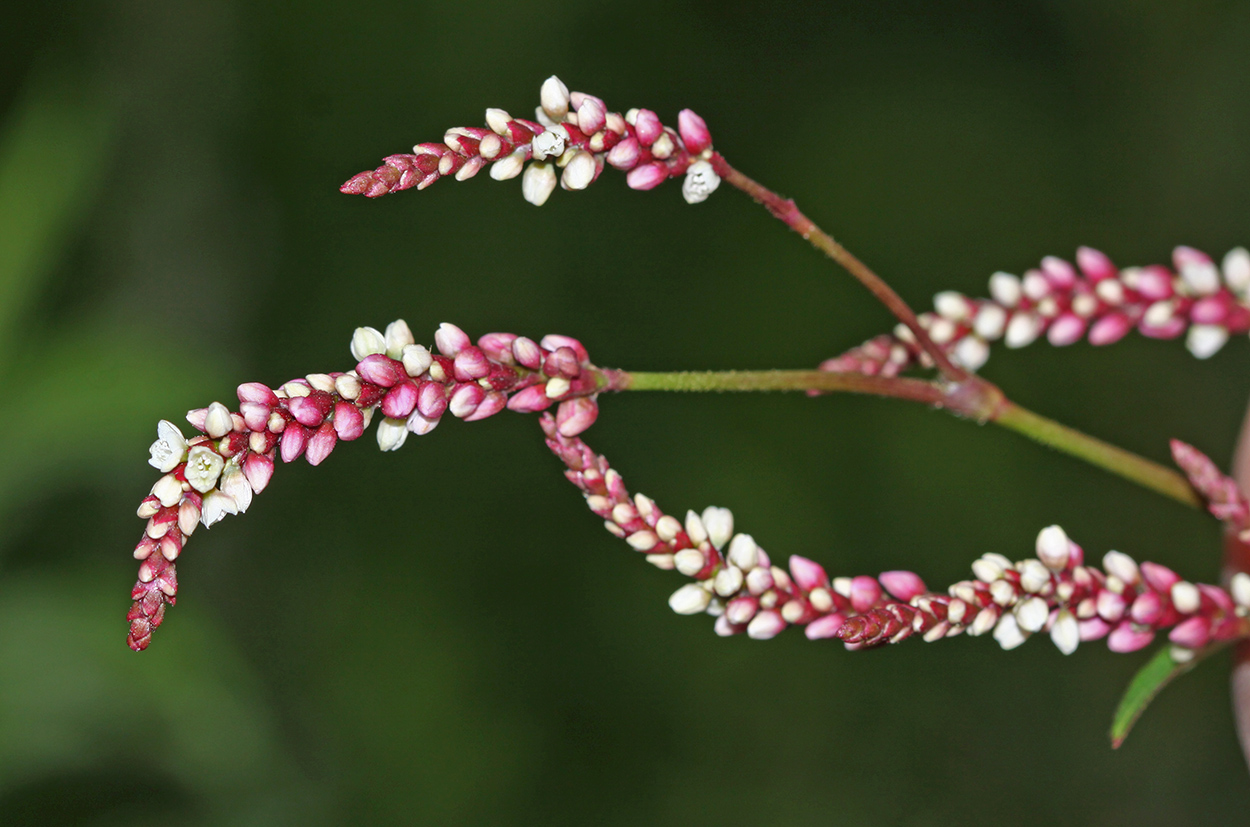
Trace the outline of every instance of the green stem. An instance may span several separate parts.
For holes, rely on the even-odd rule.
[[[602,369],[601,390],[706,392],[745,391],[806,391],[863,393],[924,403],[976,421],[995,423],[1186,505],[1200,509],[1205,505],[1184,476],[1169,468],[1025,409],[1003,397],[997,387],[974,376],[961,383],[941,383],[909,378],[869,376],[860,374],[802,370],[649,373]]]

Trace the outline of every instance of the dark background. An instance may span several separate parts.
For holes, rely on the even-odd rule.
[[[437,326],[580,336],[597,363],[641,370],[808,367],[892,325],[864,291],[736,191],[688,208],[674,184],[636,194],[615,174],[536,209],[521,201],[519,182],[449,181],[375,202],[336,193],[346,177],[498,106],[525,117],[550,73],[618,108],[697,109],[731,163],[791,197],[920,307],[940,288],[984,295],[987,275],[1093,244],[1123,264],[1165,262],[1176,243],[1222,253],[1250,238],[1250,3],[925,3],[248,3],[219,0],[81,1],[6,7],[0,42],[0,824],[673,824],[1228,824],[1245,822],[1250,793],[1229,710],[1225,656],[1166,691],[1119,752],[1105,735],[1118,693],[1147,655],[1114,656],[1098,643],[1064,659],[1044,637],[1006,654],[986,637],[852,654],[792,631],[769,643],[714,637],[711,620],[675,617],[664,602],[680,578],[654,569],[603,531],[542,445],[534,418],[508,414],[468,426],[454,421],[386,456],[369,435],[317,467],[285,466],[246,516],[197,533],[180,565],[181,595],[146,654],[124,647],[137,504],[157,476],[145,462],[157,421],[218,399],[232,403],[234,385],[348,368],[351,329],[403,317],[427,344]],[[841,575],[912,567],[934,587],[961,578],[981,552],[1028,556],[1038,529],[1058,521],[1095,557],[1114,547],[1210,582],[1219,574],[1215,521],[1012,435],[897,402],[848,397],[637,395],[608,398],[587,440],[670,513],[724,504],[775,558],[804,553]],[[998,350],[983,372],[1023,404],[1162,461],[1171,435],[1228,458],[1246,397],[1248,346],[1243,337],[1203,364],[1180,345],[1131,337],[1113,348]]]

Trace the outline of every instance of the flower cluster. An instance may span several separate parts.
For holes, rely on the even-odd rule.
[[[171,422],[161,421],[149,463],[163,473],[137,511],[148,523],[133,556],[142,561],[132,595],[128,644],[137,651],[146,648],[168,605],[175,604],[177,589],[175,562],[198,524],[208,528],[228,514],[242,513],[271,480],[277,457],[288,464],[302,456],[313,466],[323,462],[339,442],[358,439],[378,411],[377,443],[384,452],[399,449],[409,434],[429,434],[446,412],[470,422],[490,417],[505,407],[519,412],[542,411],[559,401],[554,428],[570,438],[592,425],[599,411],[595,397],[602,375],[591,363],[580,341],[552,334],[538,342],[511,334],[493,333],[482,336],[475,345],[458,327],[444,323],[434,335],[435,351],[416,343],[406,323],[399,319],[382,332],[368,326],[355,330],[350,346],[357,367],[345,373],[311,374],[273,389],[256,382],[238,386],[238,412],[219,402],[188,413],[187,419],[199,433],[188,440]]]
[[[689,204],[704,201],[719,184],[720,178],[711,166],[711,137],[703,119],[687,108],[679,113],[677,131],[663,124],[654,111],[634,108],[623,114],[608,111],[601,98],[570,90],[554,75],[542,84],[535,121],[513,117],[502,109],[486,109],[486,127],[459,127],[448,130],[441,141],[414,145],[413,153],[388,156],[381,167],[355,175],[340,187],[341,192],[375,197],[415,187],[422,190],[446,175],[465,181],[489,165],[491,178],[502,181],[521,175],[524,199],[538,206],[546,202],[558,183],[566,190],[583,190],[597,179],[606,165],[627,173],[627,185],[636,190],[650,190],[669,178],[684,175],[683,195]]]
[[[1235,480],[1223,473],[1209,457],[1186,443],[1173,439],[1169,445],[1175,462],[1186,474],[1190,483],[1207,503],[1209,512],[1218,519],[1226,523],[1234,531],[1239,532],[1243,541],[1250,541],[1250,503],[1240,489]]]
[[[1036,541],[1036,557],[1014,562],[999,554],[985,554],[972,565],[974,579],[957,582],[944,593],[930,592],[919,576],[909,571],[888,571],[878,576],[830,578],[817,562],[793,554],[786,569],[776,565],[750,535],[736,532],[729,509],[710,507],[701,513],[687,512],[684,522],[664,513],[644,494],[630,495],[618,473],[579,438],[560,435],[556,422],[547,415],[542,422],[550,449],[569,467],[565,474],[584,494],[590,510],[604,519],[606,528],[662,569],[676,569],[696,581],[679,588],[668,601],[676,613],[716,616],[715,631],[722,636],[744,633],[755,639],[771,639],[790,625],[804,626],[808,639],[838,638],[851,650],[898,642],[916,634],[930,642],[964,633],[974,636],[991,633],[1004,649],[1013,649],[1035,633],[1046,632],[1062,653],[1071,654],[1081,642],[1106,638],[1112,652],[1131,652],[1148,645],[1158,632],[1169,629],[1177,661],[1210,643],[1250,636],[1250,574],[1235,575],[1230,593],[1216,586],[1188,582],[1166,567],[1112,551],[1103,556],[1102,568],[1085,563],[1083,550],[1057,525],[1041,530]]]
[[[992,274],[989,284],[990,299],[973,299],[952,291],[935,295],[935,311],[918,317],[931,339],[961,365],[975,371],[987,361],[991,342],[1001,340],[1010,348],[1024,347],[1044,335],[1053,346],[1066,346],[1085,338],[1093,345],[1113,344],[1134,328],[1150,338],[1173,339],[1186,332],[1188,350],[1202,360],[1217,353],[1232,335],[1250,331],[1250,252],[1241,247],[1228,252],[1219,268],[1206,253],[1187,247],[1177,247],[1173,254],[1175,272],[1159,265],[1118,269],[1105,254],[1085,246],[1077,250],[1076,266],[1058,257],[1048,257],[1022,277],[1002,272]],[[929,366],[930,359],[916,344],[910,331],[900,325],[892,335],[881,335],[820,365],[822,370],[893,376],[915,365]]]

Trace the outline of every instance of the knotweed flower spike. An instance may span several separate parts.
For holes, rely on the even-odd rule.
[[[672,177],[685,176],[681,192],[689,204],[705,200],[717,187],[721,179],[711,166],[711,138],[704,120],[687,108],[679,113],[677,130],[663,124],[654,111],[633,108],[623,114],[609,111],[601,98],[570,90],[554,75],[542,83],[535,121],[513,117],[502,109],[486,109],[486,127],[459,127],[447,130],[442,142],[416,144],[412,153],[391,155],[375,170],[358,173],[341,186],[341,192],[373,198],[414,187],[421,190],[447,175],[463,182],[488,166],[495,181],[522,176],[522,196],[532,204],[543,205],[558,185],[567,190],[582,190],[595,181],[607,165],[625,173],[629,188],[648,191]]]
[[[504,332],[483,335],[475,345],[457,326],[444,323],[434,335],[435,351],[417,343],[405,322],[397,319],[382,332],[370,327],[357,328],[350,343],[357,367],[345,373],[310,374],[272,389],[255,381],[238,386],[238,412],[218,402],[186,414],[197,434],[188,439],[173,422],[161,421],[149,463],[163,473],[137,511],[148,523],[133,556],[142,561],[132,595],[128,644],[137,651],[146,648],[177,593],[175,562],[197,526],[210,527],[228,514],[243,513],[271,479],[277,458],[288,464],[302,456],[313,466],[322,463],[340,442],[358,439],[380,411],[377,439],[381,451],[397,451],[410,434],[425,435],[435,428],[446,413],[469,422],[484,419],[506,408],[521,412],[543,411],[558,402],[556,431],[573,437],[594,423],[598,412],[596,397],[606,374],[593,367],[581,342],[566,336],[548,335],[539,342]]]
[[[803,627],[809,640],[839,638],[849,651],[900,642],[916,634],[929,643],[965,633],[974,636],[990,633],[1004,649],[1016,648],[1035,633],[1046,633],[1063,654],[1072,654],[1081,642],[1105,639],[1112,652],[1133,652],[1151,643],[1157,633],[1168,630],[1175,662],[1183,662],[1208,644],[1250,636],[1250,574],[1236,574],[1228,591],[1213,585],[1187,582],[1168,568],[1110,550],[1099,567],[1085,563],[1083,550],[1057,525],[1042,529],[1036,540],[1036,556],[1015,562],[998,553],[985,554],[972,564],[973,579],[957,582],[945,592],[930,592],[920,577],[909,571],[888,571],[879,575],[829,578],[821,564],[797,555],[790,556],[786,569],[776,565],[750,534],[736,533],[730,510],[711,506],[700,514],[688,510],[684,522],[664,513],[648,496],[630,495],[618,473],[579,437],[563,436],[549,414],[541,419],[550,449],[567,465],[566,476],[583,492],[590,510],[605,520],[605,527],[661,569],[674,569],[695,580],[672,593],[668,605],[679,614],[707,614],[716,618],[714,629],[721,637],[744,633],[755,639],[770,639],[792,625]]]
[[[1199,359],[1211,358],[1234,335],[1250,332],[1250,252],[1241,247],[1226,253],[1219,268],[1207,254],[1188,247],[1177,247],[1173,253],[1174,271],[1160,265],[1118,269],[1105,254],[1085,246],[1077,250],[1076,266],[1058,257],[1048,257],[1021,277],[998,271],[989,280],[990,299],[974,299],[949,290],[935,295],[935,311],[918,317],[930,337],[958,363],[972,371],[980,368],[989,357],[990,344],[1002,340],[1010,349],[1026,346],[1044,335],[1052,345],[1066,346],[1085,338],[1095,346],[1114,344],[1134,329],[1151,338],[1170,339],[1186,334],[1186,346]],[[894,376],[914,366],[931,364],[909,330],[899,325],[893,335],[882,335],[821,364],[821,370]]]

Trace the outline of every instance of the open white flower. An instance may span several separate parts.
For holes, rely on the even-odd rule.
[[[214,488],[220,476],[224,466],[224,459],[216,452],[205,445],[197,445],[188,452],[185,475],[187,481],[197,492],[206,493]]]
[[[187,450],[186,440],[180,430],[172,423],[166,420],[161,420],[158,424],[158,439],[150,447],[150,457],[149,464],[164,473],[170,472],[185,458]]]
[[[214,489],[208,492],[203,500],[201,508],[201,521],[205,527],[209,528],[228,514],[236,514],[240,511],[233,497],[219,490]]]

